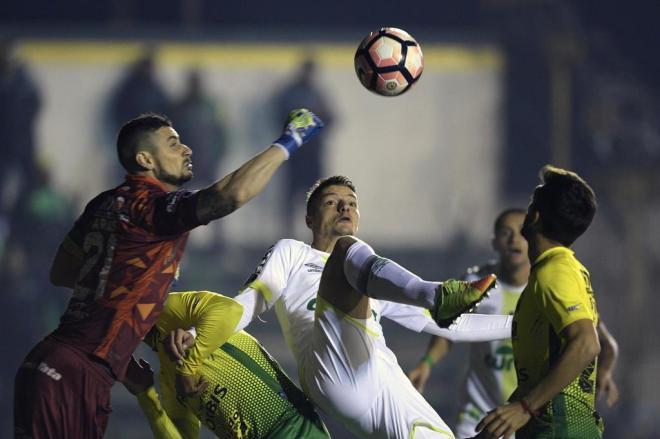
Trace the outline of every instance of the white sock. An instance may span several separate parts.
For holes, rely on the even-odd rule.
[[[439,283],[426,281],[392,261],[377,255],[369,245],[359,240],[348,248],[344,264],[344,273],[349,284],[357,291],[369,297],[427,308],[431,308],[435,305],[436,289]]]

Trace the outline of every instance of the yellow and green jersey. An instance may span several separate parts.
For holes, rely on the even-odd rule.
[[[230,438],[317,437],[329,437],[326,430],[311,404],[256,339],[245,332],[233,333],[242,313],[242,306],[230,298],[211,292],[171,293],[154,330],[147,341],[158,353],[161,366],[159,378],[165,414],[159,407],[153,390],[139,396],[140,403],[147,414],[156,437],[198,437],[200,421],[219,437]],[[196,342],[181,365],[177,365],[168,358],[159,341],[173,329],[194,326],[197,333]],[[202,375],[209,384],[200,397],[176,399],[175,375]],[[162,418],[169,417],[172,423]]]
[[[572,251],[565,247],[555,247],[542,253],[533,264],[528,284],[521,295],[514,315],[512,338],[518,386],[513,399],[527,395],[549,372],[563,351],[565,342],[559,334],[567,326],[579,320],[589,319],[597,326],[598,316],[594,295],[587,270],[574,256]],[[515,437],[555,438],[600,437],[600,419],[595,411],[596,359],[544,407],[540,420],[531,420]]]

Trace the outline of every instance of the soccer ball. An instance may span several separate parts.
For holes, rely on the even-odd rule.
[[[423,69],[423,56],[420,46],[412,36],[403,30],[392,27],[386,27],[371,33],[362,40],[355,54],[354,63],[356,73],[362,85],[371,91],[384,96],[397,96],[407,91],[421,76]]]

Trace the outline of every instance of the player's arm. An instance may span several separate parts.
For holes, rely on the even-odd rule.
[[[143,359],[137,360],[132,357],[127,370],[125,378],[122,382],[128,391],[135,396],[148,421],[154,437],[158,439],[182,439],[182,435],[164,410],[159,400],[157,391],[155,390],[153,372],[148,362]]]
[[[281,240],[268,250],[237,296],[234,299],[243,305],[243,313],[236,329],[237,332],[243,329],[257,316],[270,309],[279,299],[287,285],[296,252],[295,244],[290,240]]]
[[[425,353],[416,367],[410,371],[409,370],[408,376],[414,386],[420,393],[424,392],[425,386],[431,374],[432,367],[443,359],[449,351],[451,347],[451,342],[443,337],[436,336],[432,336]]]
[[[575,272],[571,267],[558,265],[551,270],[537,272],[539,291],[532,297],[549,321],[554,331],[561,340],[563,348],[547,375],[526,395],[516,394],[519,400],[503,405],[490,412],[477,426],[477,430],[482,430],[496,437],[510,435],[524,425],[554,397],[581,373],[600,354],[600,345],[596,329],[596,318],[591,299],[587,295],[583,277]]]
[[[494,437],[507,437],[523,426],[544,406],[563,389],[571,383],[589,364],[595,360],[600,351],[600,345],[594,323],[591,319],[580,319],[566,326],[560,333],[560,337],[565,341],[565,347],[558,360],[546,377],[541,380],[538,385],[520,400],[503,405],[490,412],[477,426],[478,431],[484,430]]]
[[[56,255],[52,263],[50,271],[50,282],[54,285],[60,287],[73,288],[78,277],[79,271],[82,265],[83,259],[83,251],[81,246],[75,242],[70,233],[64,239],[58,248]]]
[[[613,377],[614,371],[618,358],[619,348],[616,340],[609,331],[602,320],[600,320],[597,329],[598,334],[601,347],[601,351],[598,359],[597,380],[597,388],[598,396],[603,395],[608,406],[612,406],[618,401],[619,395],[618,387]]]
[[[525,398],[533,412],[538,410],[546,404],[580,374],[590,363],[594,361],[600,352],[600,345],[593,320],[587,319],[582,319],[567,325],[560,333],[560,337],[565,341],[565,347],[553,368]]]
[[[283,133],[271,146],[248,161],[239,168],[204,190],[200,190],[196,210],[198,220],[203,223],[226,216],[246,203],[255,196],[261,192],[279,167],[285,160],[323,127],[323,122],[309,110],[302,109],[291,111]]]
[[[423,308],[411,305],[385,301],[380,301],[382,316],[392,320],[404,327],[415,332],[425,332],[431,335],[442,337],[453,343],[470,342],[482,342],[509,339],[511,335],[512,316],[507,315],[495,315],[471,313],[464,313],[447,328],[442,328],[432,319],[428,310]]]
[[[198,375],[198,371],[204,361],[234,333],[243,311],[243,306],[231,298],[207,291],[197,292],[171,293],[166,302],[158,324],[168,328],[174,328],[181,327],[185,328],[194,327],[196,332],[195,343],[188,349],[187,354],[176,366],[176,383],[177,393],[183,396],[195,396],[205,389],[205,381]]]

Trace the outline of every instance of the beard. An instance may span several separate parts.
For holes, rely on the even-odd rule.
[[[185,183],[189,181],[193,178],[193,172],[191,171],[188,173],[177,175],[171,174],[165,171],[163,171],[158,177],[159,180],[165,183],[173,185],[180,187]]]
[[[521,229],[521,234],[529,243],[534,235],[535,231],[535,229],[532,223],[528,219],[528,217],[525,217],[525,220]]]

